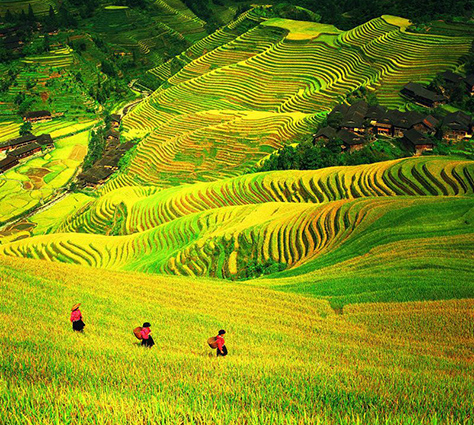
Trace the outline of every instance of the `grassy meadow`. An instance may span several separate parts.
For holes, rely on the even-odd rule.
[[[472,359],[474,347],[473,300],[378,304],[372,303],[347,305],[338,315],[325,300],[274,291],[249,284],[183,277],[167,277],[109,271],[23,259],[2,258],[0,265],[1,326],[0,385],[0,422],[7,424],[150,424],[231,424],[361,424],[469,424],[474,400],[474,384]],[[221,328],[227,329],[226,342],[231,355],[217,360],[205,340]],[[150,320],[156,345],[150,350],[139,347],[131,329]],[[84,334],[74,334],[68,319],[70,306],[81,301],[86,326]]]

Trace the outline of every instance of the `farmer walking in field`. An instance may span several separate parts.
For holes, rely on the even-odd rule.
[[[83,319],[82,314],[79,308],[81,304],[79,303],[72,306],[70,320],[72,323],[73,330],[79,332],[83,332],[85,325],[82,319]]]
[[[151,324],[149,322],[145,322],[140,332],[141,337],[142,341],[141,345],[144,346],[151,348],[155,344],[153,339],[151,335],[150,336],[151,331],[150,326],[151,328]]]
[[[217,347],[217,356],[225,356],[229,353],[225,345],[225,341],[223,335],[225,335],[226,331],[222,329],[220,329],[216,337]]]

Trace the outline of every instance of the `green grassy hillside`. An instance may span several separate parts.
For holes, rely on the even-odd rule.
[[[274,423],[297,424],[402,424],[469,423],[474,391],[472,368],[473,327],[470,315],[474,306],[473,300],[406,303],[351,305],[344,308],[343,314],[335,314],[327,302],[247,285],[200,279],[152,276],[113,272],[20,259],[1,258],[0,310],[1,349],[0,364],[0,422],[7,424],[105,423],[124,424],[160,423],[165,424],[269,424]],[[220,328],[227,329],[226,342],[231,355],[224,359],[213,358],[205,340]],[[131,330],[146,320],[150,321],[157,346],[149,351],[138,346]],[[81,301],[87,329],[84,335],[73,333],[68,318],[70,304]]]

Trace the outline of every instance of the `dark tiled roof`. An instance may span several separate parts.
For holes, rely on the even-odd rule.
[[[471,75],[466,76],[465,80],[466,84],[467,84],[472,87],[473,85],[474,87],[474,74],[469,74]]]
[[[433,142],[424,135],[418,131],[414,129],[411,129],[404,133],[404,138],[414,146],[420,145],[431,144]]]
[[[117,114],[113,114],[110,116],[112,121],[120,122],[121,120],[121,115]]]
[[[39,136],[37,140],[37,143],[41,145],[51,145],[55,143],[50,135],[51,134],[43,134]]]
[[[444,97],[432,91],[428,90],[420,84],[411,82],[407,84],[402,90],[409,95],[432,102],[443,101]]]
[[[31,143],[27,145],[13,151],[9,152],[8,156],[11,156],[17,158],[26,153],[28,153],[37,149],[41,149],[40,145],[36,143]]]
[[[135,145],[133,142],[129,141],[128,142],[122,143],[121,143],[117,146],[116,151],[124,153],[128,151],[134,147]]]
[[[427,115],[423,120],[423,124],[428,127],[432,129],[434,129],[438,126],[439,122],[438,118],[437,120],[433,115]]]
[[[362,127],[364,123],[365,118],[368,111],[368,104],[364,101],[361,100],[351,105],[348,110],[343,119],[341,124],[343,127],[347,127],[351,128],[356,127]]]
[[[442,73],[441,72],[441,77],[446,81],[452,83],[458,83],[462,81],[463,79],[463,77],[462,76],[449,70]]]
[[[78,175],[78,179],[88,183],[96,184],[103,180],[104,180],[111,176],[114,172],[113,170],[103,167],[94,167]]]
[[[0,145],[1,147],[10,146],[14,147],[15,146],[26,143],[36,141],[37,137],[30,133],[28,133],[18,138],[10,140]]]
[[[0,161],[0,169],[7,169],[12,167],[17,164],[18,164],[18,160],[16,158],[9,156],[7,156],[7,157],[1,160]]]
[[[364,141],[363,137],[362,137],[344,129],[340,129],[337,134],[337,138],[342,140],[344,144],[351,145],[355,145],[362,144]]]
[[[385,117],[385,116],[387,112],[386,108],[383,107],[379,105],[375,105],[377,106],[370,106],[367,111],[366,116],[366,118],[373,120],[380,120]]]
[[[34,118],[49,117],[51,116],[51,112],[44,110],[40,110],[42,111],[34,111],[28,112],[25,114],[25,118]]]
[[[336,137],[337,130],[332,127],[328,126],[323,128],[322,128],[316,133],[314,137],[317,138],[321,137],[325,137],[329,139],[332,139]]]
[[[459,111],[448,114],[443,120],[442,125],[448,127],[453,130],[457,130],[468,131],[472,121],[472,117],[460,111]]]

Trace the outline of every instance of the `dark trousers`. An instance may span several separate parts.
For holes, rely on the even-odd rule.
[[[84,322],[81,320],[76,321],[72,322],[72,326],[74,331],[82,332],[85,326]]]
[[[225,345],[222,348],[223,354],[218,348],[217,351],[217,356],[226,356],[228,353],[228,351]]]
[[[147,347],[151,348],[154,344],[155,345],[153,338],[149,335],[148,339],[142,339],[142,341],[141,345]]]

